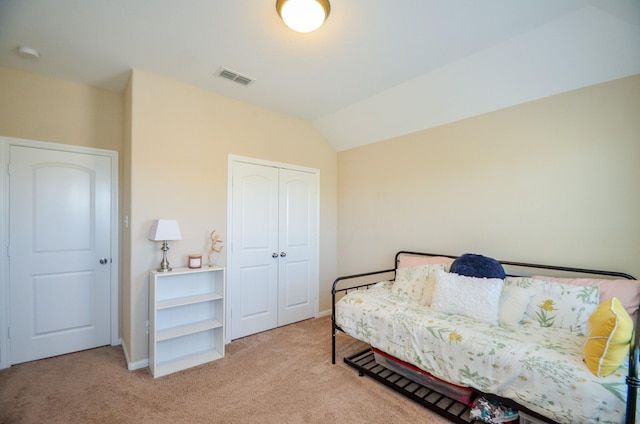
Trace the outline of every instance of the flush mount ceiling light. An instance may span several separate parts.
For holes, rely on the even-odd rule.
[[[328,0],[276,0],[276,6],[277,12],[288,27],[298,32],[310,32],[315,30],[323,24],[330,12],[330,4]]]
[[[17,53],[20,57],[28,59],[39,59],[40,57],[40,53],[36,50],[33,48],[26,46],[19,46],[17,49]]]

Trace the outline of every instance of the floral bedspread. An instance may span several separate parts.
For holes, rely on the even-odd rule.
[[[626,403],[626,383],[627,369],[622,367],[612,375],[601,379],[590,372],[582,360],[584,337],[560,328],[542,328],[536,322],[515,327],[504,327],[476,322],[463,316],[433,312],[430,307],[407,301],[391,293],[389,282],[382,282],[369,289],[351,292],[338,301],[336,307],[336,323],[349,335],[400,359],[410,363],[446,381],[510,399],[559,423],[624,423]]]

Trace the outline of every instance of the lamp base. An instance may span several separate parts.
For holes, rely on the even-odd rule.
[[[169,261],[167,259],[167,252],[169,249],[168,245],[168,241],[165,240],[161,249],[163,252],[163,258],[160,264],[160,268],[157,269],[158,272],[168,272],[172,271],[172,269],[169,265]]]

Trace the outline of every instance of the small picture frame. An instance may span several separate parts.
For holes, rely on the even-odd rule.
[[[188,260],[188,268],[193,269],[201,268],[202,266],[202,255],[189,255]]]

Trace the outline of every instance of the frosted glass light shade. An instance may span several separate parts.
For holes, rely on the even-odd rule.
[[[156,219],[153,223],[152,227],[149,233],[149,240],[156,241],[182,240],[180,231],[177,220],[167,219]]]
[[[276,8],[280,16],[288,27],[298,32],[310,32],[315,30],[323,24],[330,12],[330,5],[328,0],[276,0]]]

